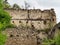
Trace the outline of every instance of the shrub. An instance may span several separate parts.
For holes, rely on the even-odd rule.
[[[60,34],[58,33],[54,38],[56,45],[60,45]]]
[[[0,32],[0,45],[4,45],[6,41],[7,38],[8,37]]]
[[[60,33],[58,33],[60,32],[56,33],[53,39],[46,39],[43,41],[43,45],[60,45]]]

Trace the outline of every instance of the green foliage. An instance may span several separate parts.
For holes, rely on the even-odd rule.
[[[53,44],[57,45],[60,45],[60,34],[59,33],[52,39],[46,39],[43,41],[43,45],[55,45]]]
[[[7,37],[6,35],[2,34],[2,30],[6,28],[10,23],[11,18],[7,12],[3,10],[4,6],[3,8],[3,0],[0,0],[0,45],[4,45]]]
[[[9,24],[6,28],[13,28],[17,26],[13,24]]]
[[[2,2],[4,3],[3,4],[4,8],[10,8],[11,7],[9,3],[8,4],[7,0],[6,0]]]
[[[20,9],[20,8],[18,4],[14,4],[13,7],[15,9]]]
[[[9,8],[12,7],[8,4],[4,4],[4,8]]]
[[[0,30],[4,29],[5,27],[6,29],[6,25],[7,27],[10,23],[11,18],[7,12],[3,10],[0,10]]]
[[[55,41],[51,39],[45,39],[42,44],[45,45],[51,45],[55,43]]]
[[[6,35],[2,34],[1,29],[2,31],[5,27],[6,29],[6,25],[7,27],[9,23],[10,25],[10,20],[11,18],[7,12],[3,10],[3,0],[0,0],[0,45],[4,45],[7,37]]]
[[[7,38],[8,37],[0,32],[0,45],[4,45],[6,41]]]
[[[58,33],[54,38],[56,45],[60,45],[60,34]]]
[[[8,12],[7,14],[7,12],[3,10],[3,0],[0,0],[0,30],[4,30],[2,29],[6,28],[6,25],[7,27],[10,23],[11,18],[9,14]]]
[[[0,10],[3,9],[3,0],[0,0]]]

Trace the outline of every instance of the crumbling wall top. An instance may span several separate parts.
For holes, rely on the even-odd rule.
[[[45,10],[37,9],[20,9],[8,8],[4,8],[4,10],[21,10],[25,11],[23,10],[27,11],[25,10],[29,11],[27,10],[32,11],[36,11],[47,12],[51,12],[49,11],[53,12],[55,10],[53,8],[49,9],[43,9]]]

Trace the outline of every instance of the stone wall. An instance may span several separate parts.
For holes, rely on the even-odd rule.
[[[54,9],[47,10],[46,8],[46,10],[34,9],[26,10],[28,9],[18,9],[20,10],[12,9],[4,9],[8,12],[9,12],[12,18],[11,21],[11,23],[17,25],[15,26],[19,26],[21,24],[26,25],[24,26],[29,25],[31,28],[32,24],[36,29],[42,29],[49,28],[51,24],[53,27],[56,23],[56,15],[54,11]]]
[[[26,9],[18,9],[20,10],[12,9],[5,9],[8,13],[9,11],[10,16],[12,17],[11,22],[13,24],[17,26],[17,27],[12,28],[8,28],[4,31],[2,32],[5,33],[6,33],[8,37],[6,41],[5,45],[42,45],[42,44],[45,38],[46,39],[52,37],[51,35],[52,35],[51,32],[53,33],[52,31],[50,32],[49,33],[50,29],[47,28],[53,27],[56,23],[56,15],[53,9],[47,10],[33,9],[28,10]],[[48,31],[47,32],[47,30],[48,30]]]
[[[36,36],[34,36],[34,34],[36,35],[35,32],[33,32],[33,30],[30,29],[28,30],[27,29],[9,28],[4,31],[6,32],[8,37],[6,42],[5,45],[37,45],[37,40],[36,40]],[[32,36],[33,35],[33,36]]]
[[[48,36],[49,35],[44,32],[40,31],[30,28],[26,28],[22,27],[23,28],[19,27],[14,27],[16,28],[8,28],[4,31],[2,32],[5,34],[7,34],[7,39],[5,43],[5,45],[40,45],[44,42],[42,41],[48,37]]]

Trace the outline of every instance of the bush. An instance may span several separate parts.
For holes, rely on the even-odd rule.
[[[58,33],[54,38],[56,45],[60,45],[60,34]]]
[[[0,32],[0,45],[4,45],[6,41],[7,38],[8,37]]]
[[[0,0],[0,30],[4,29],[5,27],[6,29],[6,25],[7,27],[10,23],[11,18],[8,12],[4,11],[3,7],[4,9],[3,5],[3,1],[5,0]]]
[[[59,33],[55,35],[53,39],[46,39],[43,41],[43,45],[60,45],[60,33],[58,32]]]
[[[42,44],[45,45],[49,45],[54,44],[54,40],[50,39],[45,39]]]
[[[7,12],[3,10],[4,6],[3,8],[3,1],[5,0],[0,0],[0,45],[4,45],[7,37],[6,35],[2,34],[2,30],[6,28],[10,23],[11,18],[8,12]]]
[[[13,24],[9,24],[6,28],[13,28],[17,26]]]
[[[5,27],[6,29],[6,25],[7,27],[10,23],[11,18],[8,13],[3,10],[0,10],[0,30],[4,29]]]

